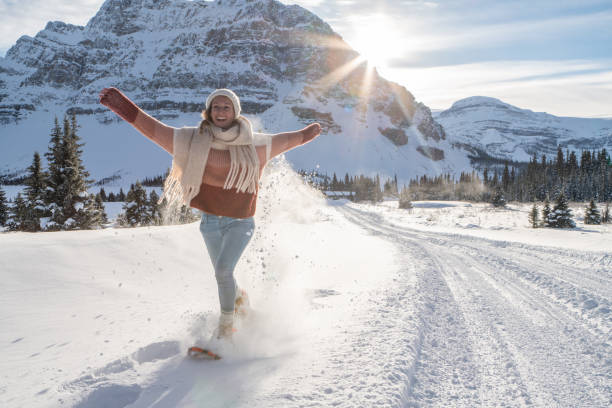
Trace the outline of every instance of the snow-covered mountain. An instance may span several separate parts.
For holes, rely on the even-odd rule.
[[[54,116],[75,112],[82,127],[80,133],[85,143],[84,161],[95,180],[120,176],[124,182],[161,173],[169,166],[169,157],[140,136],[98,103],[98,93],[103,87],[116,86],[152,115],[174,126],[196,125],[207,94],[216,88],[230,87],[240,95],[244,111],[254,122],[257,130],[272,133],[300,128],[313,120],[323,124],[324,135],[312,143],[287,155],[294,167],[340,173],[375,173],[407,179],[419,174],[461,170],[470,168],[466,150],[454,147],[447,139],[443,129],[432,117],[430,110],[404,88],[381,77],[320,18],[300,6],[287,6],[275,0],[219,0],[215,1],[159,0],[107,0],[85,27],[50,21],[34,38],[22,36],[0,62],[0,174],[17,173],[29,165],[34,150],[45,151]]]
[[[442,124],[448,135],[449,140],[472,151],[476,157],[484,157],[483,153],[489,156],[519,161],[527,161],[535,153],[540,154],[555,155],[558,145],[565,149],[578,151],[588,149],[592,150],[604,148],[612,151],[612,120],[564,117],[560,117],[519,108],[490,97],[475,96],[456,101],[450,109],[434,113],[435,120]]]

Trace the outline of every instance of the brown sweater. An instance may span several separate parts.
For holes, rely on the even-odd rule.
[[[235,188],[225,190],[223,186],[230,169],[230,155],[228,150],[220,150],[211,148],[208,158],[199,192],[190,202],[190,206],[210,214],[238,218],[248,218],[255,214],[258,189],[255,193],[238,192]],[[259,177],[261,177],[264,168],[268,160],[284,152],[308,142],[313,139],[305,140],[302,134],[297,132],[263,136],[271,139],[269,158],[266,153],[266,144],[256,146],[256,150],[259,157],[260,166]]]

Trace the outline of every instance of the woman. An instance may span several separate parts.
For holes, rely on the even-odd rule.
[[[268,160],[290,149],[308,142],[320,134],[321,126],[316,122],[299,131],[269,135],[253,133],[250,122],[241,113],[240,100],[235,93],[227,89],[217,89],[206,99],[206,107],[202,114],[203,119],[198,127],[175,128],[168,126],[148,115],[116,88],[104,88],[100,94],[100,103],[107,107],[173,156],[172,168],[164,186],[164,197],[171,203],[180,202],[202,211],[201,231],[214,267],[218,288],[221,312],[217,332],[217,339],[231,339],[235,314],[242,314],[248,304],[246,292],[238,288],[233,274],[235,266],[253,234],[258,185],[264,167]]]

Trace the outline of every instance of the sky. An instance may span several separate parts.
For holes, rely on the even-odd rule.
[[[435,110],[449,108],[456,100],[477,95],[494,97],[522,108],[564,116],[595,117],[612,117],[612,0],[309,0],[281,0],[286,4],[299,4],[321,17],[349,44],[375,65],[382,76],[405,86],[420,101]],[[83,26],[97,11],[105,0],[0,0],[0,57],[23,35],[33,36],[49,22],[57,20]]]

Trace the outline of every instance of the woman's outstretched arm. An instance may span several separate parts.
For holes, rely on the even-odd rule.
[[[129,123],[145,136],[157,144],[169,153],[173,154],[173,142],[174,128],[166,125],[147,114],[116,88],[105,88],[100,93],[100,103],[110,109],[123,119]]]
[[[279,133],[272,136],[271,157],[274,157],[293,148],[309,142],[320,134],[321,130],[321,127],[319,123],[313,123],[298,131],[292,132]]]

